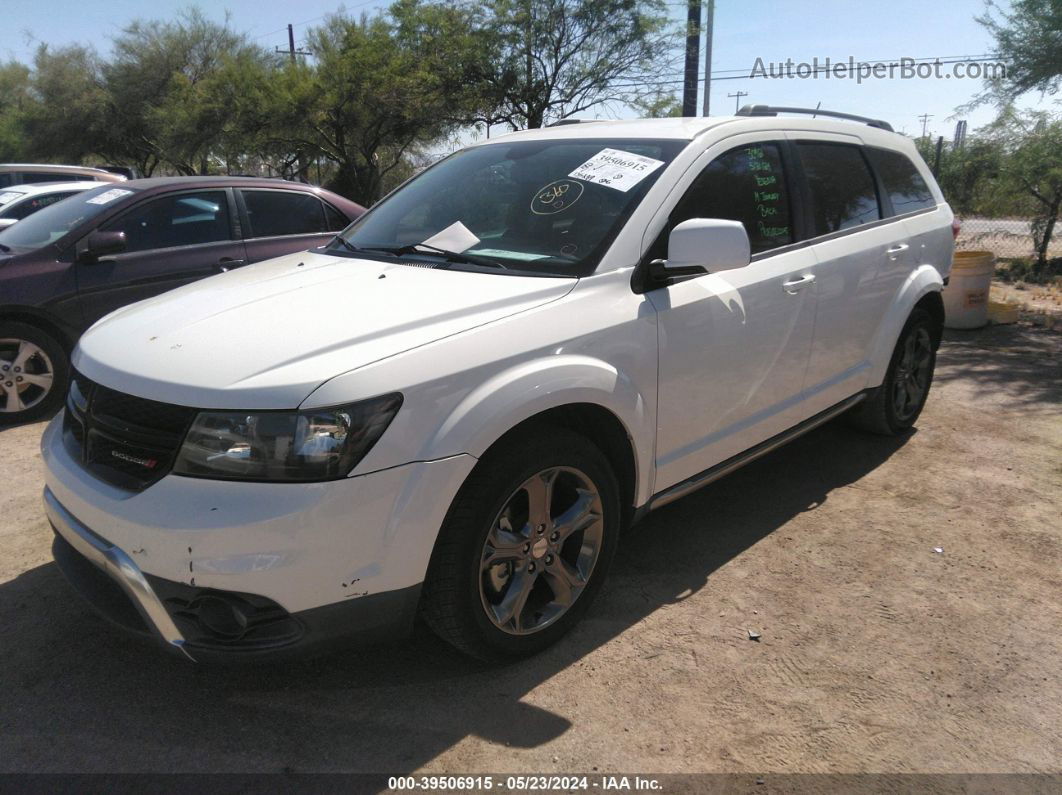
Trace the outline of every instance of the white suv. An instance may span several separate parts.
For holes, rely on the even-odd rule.
[[[73,355],[75,375],[65,409],[43,435],[46,511],[56,531],[55,557],[79,591],[116,622],[154,636],[192,659],[298,652],[336,638],[393,636],[408,631],[419,614],[444,638],[467,653],[494,660],[532,653],[555,641],[581,617],[602,584],[623,526],[843,412],[877,433],[901,434],[915,422],[929,390],[944,315],[940,294],[952,258],[952,213],[911,141],[873,120],[781,117],[759,106],[732,117],[567,124],[490,140],[455,153],[392,193],[325,247],[216,276],[119,310],[89,329]]]

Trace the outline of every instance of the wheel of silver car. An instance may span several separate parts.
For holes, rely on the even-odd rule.
[[[9,414],[23,412],[32,408],[47,398],[53,386],[54,368],[51,359],[41,347],[28,340],[15,338],[0,338],[0,412]]]
[[[0,422],[6,423],[19,422],[38,418],[53,410],[62,399],[68,376],[68,366],[65,351],[51,335],[39,328],[23,323],[0,323]]]
[[[564,427],[543,425],[511,433],[485,453],[457,495],[440,532],[422,591],[421,611],[428,624],[447,641],[466,653],[486,660],[504,660],[533,654],[554,642],[578,622],[600,588],[614,553],[622,519],[618,484],[610,462],[589,439]]]
[[[502,510],[492,523],[483,549],[479,590],[482,606],[491,622],[506,633],[524,635],[541,631],[555,622],[569,610],[585,589],[601,551],[604,527],[600,493],[584,472],[572,467],[550,467],[531,476],[510,495]]]
[[[893,377],[892,388],[893,409],[899,422],[906,422],[921,409],[932,375],[933,345],[929,330],[925,325],[914,327],[902,342],[901,354]]]

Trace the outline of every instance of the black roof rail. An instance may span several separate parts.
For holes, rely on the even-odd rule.
[[[805,114],[850,120],[864,123],[869,126],[893,132],[893,127],[886,121],[840,112],[817,108],[813,109],[809,108],[789,107],[761,105],[745,105],[734,115],[747,117],[760,116],[775,116],[781,113]]]
[[[548,127],[553,127],[584,123],[591,123],[601,121],[600,119],[583,119],[565,118],[546,125]]]

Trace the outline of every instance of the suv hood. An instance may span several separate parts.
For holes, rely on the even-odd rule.
[[[575,279],[519,276],[449,270],[302,252],[215,276],[123,308],[101,319],[81,338],[72,363],[82,374],[111,388],[145,398],[201,408],[242,409],[295,408],[324,381],[379,360],[558,299],[575,287]]]

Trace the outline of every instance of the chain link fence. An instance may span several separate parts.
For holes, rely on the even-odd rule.
[[[1031,229],[1031,221],[1023,218],[989,218],[976,216],[960,217],[961,229],[956,244],[956,250],[983,250],[992,252],[997,258],[1032,258],[1036,255]],[[1048,252],[1049,257],[1062,257],[1062,235],[1055,235]]]

